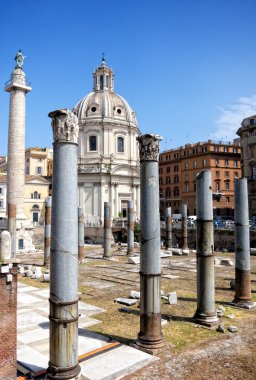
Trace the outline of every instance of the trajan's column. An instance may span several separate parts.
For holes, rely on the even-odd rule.
[[[31,245],[31,223],[28,223],[24,214],[24,197],[25,175],[25,95],[33,89],[26,84],[26,76],[22,69],[24,58],[20,50],[15,57],[16,65],[11,75],[11,78],[5,87],[5,91],[10,93],[9,121],[8,142],[7,182],[7,191],[8,217],[13,217],[16,208],[16,224],[18,231],[23,229],[22,236],[20,235],[21,231],[16,236],[19,242],[18,249],[29,249],[28,245]],[[24,230],[25,227],[27,231]]]

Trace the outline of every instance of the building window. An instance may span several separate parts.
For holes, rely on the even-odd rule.
[[[194,184],[194,193],[196,190],[196,181]]]
[[[227,159],[225,161],[225,166],[229,166],[229,163]]]
[[[189,175],[187,173],[185,176],[185,182],[188,182],[189,180]]]
[[[193,164],[193,167],[196,168],[197,168],[197,163],[198,165],[197,160],[195,160]]]
[[[170,166],[167,166],[166,171],[168,173],[170,173]]]
[[[198,151],[197,148],[194,148],[193,150],[193,154],[197,154]]]
[[[228,152],[229,151],[227,146],[224,146],[224,152]]]
[[[163,171],[162,168],[159,168],[159,174],[162,174]]]
[[[174,153],[174,159],[178,159],[179,157],[179,153]]]
[[[189,165],[187,161],[185,163],[185,170],[188,170],[189,169]]]
[[[180,176],[176,175],[174,177],[174,183],[178,183],[179,181],[179,177]]]
[[[230,190],[229,182],[225,182],[225,190]]]
[[[215,172],[216,177],[219,177],[220,176],[220,172],[218,171]]]
[[[252,117],[249,122],[251,124],[249,125],[254,125],[254,119]]]
[[[118,137],[117,140],[117,152],[122,153],[124,152],[124,138],[122,137]]]
[[[226,203],[229,203],[230,201],[230,197],[226,197]]]
[[[43,160],[44,159],[40,158],[36,161],[38,162],[42,162]]]
[[[219,159],[217,158],[216,157],[215,162],[216,166],[219,166]]]
[[[103,75],[100,75],[100,90],[103,90]]]
[[[234,160],[234,167],[237,168],[238,166],[238,160]]]
[[[106,77],[106,87],[108,87],[109,76],[107,74]]]
[[[159,161],[162,161],[163,160],[163,156],[160,155],[159,157]]]
[[[235,146],[233,149],[233,153],[238,153],[238,150]]]
[[[170,177],[166,177],[166,184],[170,184]]]
[[[234,178],[238,178],[238,172],[234,172]]]
[[[31,199],[40,199],[41,195],[41,194],[36,191],[35,192],[31,194]]]
[[[189,192],[189,184],[187,183],[185,183],[185,192]]]
[[[178,172],[179,168],[178,165],[174,165],[174,172]]]
[[[225,171],[225,177],[229,177],[229,171]]]
[[[160,187],[159,191],[159,195],[161,199],[163,194],[162,192],[162,189]]]
[[[18,242],[18,248],[19,250],[24,249],[24,240],[23,239],[19,239]]]
[[[207,146],[203,146],[202,149],[203,154],[204,153],[207,152]]]
[[[171,192],[170,188],[167,188],[166,191],[166,197],[170,197],[171,196]]]
[[[169,154],[167,155],[166,156],[166,160],[170,160],[170,154]]]
[[[0,194],[4,193],[3,192],[3,188],[1,186],[0,188]]]
[[[219,193],[220,191],[220,181],[216,181],[216,192]]]
[[[35,223],[39,222],[39,212],[32,212],[32,218],[33,222],[37,222]]]
[[[42,173],[42,167],[36,167],[36,173],[37,175],[41,175]]]
[[[159,185],[162,185],[163,183],[163,181],[161,177],[159,179]]]
[[[3,200],[0,200],[0,208],[3,208]]]
[[[219,152],[219,147],[218,146],[214,146],[214,152]]]
[[[89,151],[97,151],[97,137],[93,135],[94,136],[89,136]]]
[[[166,202],[166,207],[171,207],[171,202],[169,201]]]
[[[174,196],[179,196],[179,189],[180,188],[176,187],[174,189]]]
[[[26,175],[30,174],[29,173],[29,167],[26,167]]]
[[[252,168],[252,179],[255,180],[256,180],[256,165],[253,165]]]
[[[207,163],[205,158],[204,160],[203,158],[202,163],[204,169],[206,167],[206,163]]]

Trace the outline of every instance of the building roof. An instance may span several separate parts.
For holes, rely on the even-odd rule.
[[[94,82],[93,91],[87,95],[77,103],[73,110],[73,111],[77,116],[80,124],[87,124],[95,122],[101,122],[103,121],[121,125],[129,125],[138,128],[136,115],[126,100],[121,96],[114,92],[114,75],[112,70],[106,66],[105,59],[103,59],[101,66],[97,68],[93,74]]]

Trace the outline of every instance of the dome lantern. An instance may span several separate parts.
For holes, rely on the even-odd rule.
[[[97,67],[93,74],[93,78],[94,82],[93,91],[114,91],[114,76],[113,72],[106,64],[105,54],[103,53],[102,61],[101,66]]]

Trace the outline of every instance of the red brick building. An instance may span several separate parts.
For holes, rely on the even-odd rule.
[[[241,155],[240,140],[238,139],[231,143],[215,142],[210,140],[206,142],[200,142],[193,144],[187,144],[176,149],[171,149],[160,154],[159,169],[159,179],[160,205],[161,215],[164,215],[164,211],[165,207],[172,207],[172,213],[181,213],[181,204],[187,204],[188,211],[188,215],[196,215],[196,177],[199,172],[206,169],[211,170],[214,199],[213,204],[214,216],[234,216],[234,178],[241,178]]]

